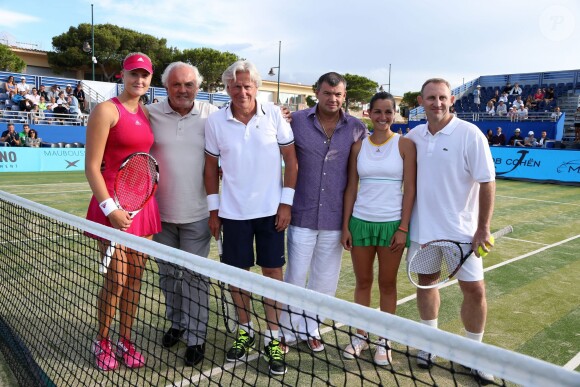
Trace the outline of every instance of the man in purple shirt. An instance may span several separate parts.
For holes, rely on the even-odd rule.
[[[292,221],[287,233],[288,259],[284,280],[289,283],[332,296],[334,297],[338,281],[342,257],[341,233],[343,206],[343,196],[347,181],[347,165],[352,144],[366,136],[367,128],[360,120],[343,112],[342,108],[346,94],[346,80],[339,74],[331,72],[321,76],[317,83],[316,96],[319,103],[314,107],[293,113],[291,124],[294,136],[299,168],[292,212]],[[287,344],[300,340],[308,340],[309,348],[316,352],[324,350],[317,323],[323,319],[314,313],[290,308],[291,312],[283,311],[280,318],[280,325]]]

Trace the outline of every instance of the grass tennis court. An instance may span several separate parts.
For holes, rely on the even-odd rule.
[[[532,356],[579,371],[580,333],[578,329],[580,318],[580,262],[578,251],[580,247],[580,188],[500,180],[498,184],[495,211],[492,227],[493,231],[509,224],[514,225],[514,233],[496,242],[496,248],[485,259],[489,313],[485,342]],[[65,173],[1,173],[0,189],[79,216],[84,216],[91,193],[83,173],[69,172]],[[452,284],[442,290],[442,306],[439,320],[440,328],[455,333],[461,333],[461,323],[459,319],[460,293],[457,285]],[[417,321],[414,289],[407,280],[405,272],[400,270],[398,315]],[[338,297],[347,300],[352,300],[354,282],[349,253],[344,254]],[[215,248],[209,256],[217,260]],[[378,297],[374,296],[374,307],[378,305]]]

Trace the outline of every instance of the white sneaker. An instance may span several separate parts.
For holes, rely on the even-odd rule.
[[[360,356],[361,352],[369,349],[368,338],[359,334],[355,334],[355,335],[351,337],[351,343],[344,349],[343,353],[343,357],[347,359],[353,359]]]
[[[375,364],[383,366],[388,365],[392,362],[391,343],[387,339],[382,338],[375,343],[376,347],[374,357],[373,359]]]
[[[436,356],[422,350],[418,352],[417,357],[417,364],[420,368],[427,369],[431,368],[436,357]]]
[[[493,383],[495,380],[493,375],[487,372],[474,369],[471,369],[471,373],[482,385],[486,385],[490,383]]]

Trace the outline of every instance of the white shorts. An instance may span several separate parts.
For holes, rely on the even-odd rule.
[[[457,279],[461,281],[469,282],[480,281],[484,279],[483,264],[483,259],[476,257],[473,252],[467,259],[459,270],[455,277]],[[407,250],[406,258],[408,263],[409,258],[413,256],[420,248],[420,244],[411,240],[410,246]]]

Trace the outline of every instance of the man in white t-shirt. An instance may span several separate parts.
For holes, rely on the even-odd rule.
[[[481,131],[474,125],[449,114],[449,108],[454,102],[448,81],[435,78],[426,81],[422,87],[418,102],[425,110],[427,124],[417,126],[408,136],[417,146],[417,197],[411,220],[410,233],[411,243],[407,257],[411,257],[422,244],[438,239],[446,239],[471,242],[475,252],[481,246],[486,252],[491,244],[490,225],[494,206],[495,184],[495,173],[493,161],[487,140]],[[456,276],[463,295],[461,315],[467,338],[482,341],[487,311],[482,259],[476,253],[469,257]],[[421,322],[437,329],[440,300],[439,290],[435,289],[417,289],[417,301]],[[423,368],[430,368],[436,356],[421,350],[417,356],[417,364]],[[494,380],[493,375],[473,369],[474,376],[484,383]]]
[[[247,61],[236,61],[224,73],[221,78],[231,99],[230,105],[211,115],[206,122],[205,137],[205,183],[210,213],[209,223],[212,235],[217,238],[223,225],[223,263],[247,270],[254,266],[254,238],[256,243],[256,263],[261,266],[263,275],[278,280],[283,280],[282,268],[285,263],[284,246],[284,232],[291,220],[291,209],[297,176],[297,162],[292,131],[289,124],[284,120],[279,108],[272,104],[261,104],[256,99],[261,78],[255,66]],[[247,354],[255,345],[250,296],[246,291],[230,286],[237,309],[239,328],[235,343],[226,355],[226,360],[234,362],[246,358]],[[286,373],[285,348],[279,341],[279,328],[278,324],[280,307],[275,301],[266,299],[264,303],[268,328],[264,335],[264,356],[269,363],[270,373],[279,375]],[[222,169],[222,189],[220,198],[218,158]],[[283,157],[285,165],[284,178],[282,182],[281,163]]]
[[[150,120],[155,139],[151,152],[159,164],[161,178],[156,195],[162,223],[162,231],[154,236],[154,241],[201,256],[207,257],[209,253],[211,236],[208,224],[208,210],[203,178],[205,142],[204,138],[205,124],[209,115],[219,109],[215,105],[194,100],[203,79],[196,67],[183,62],[174,62],[167,67],[160,78],[169,96],[163,102],[146,106],[150,113]],[[181,339],[186,340],[187,348],[184,357],[186,366],[192,366],[201,362],[204,358],[209,306],[208,299],[209,282],[206,277],[192,271],[157,259],[159,268],[160,284],[166,300],[166,316],[172,325],[162,338],[162,345],[167,348],[174,346]]]

